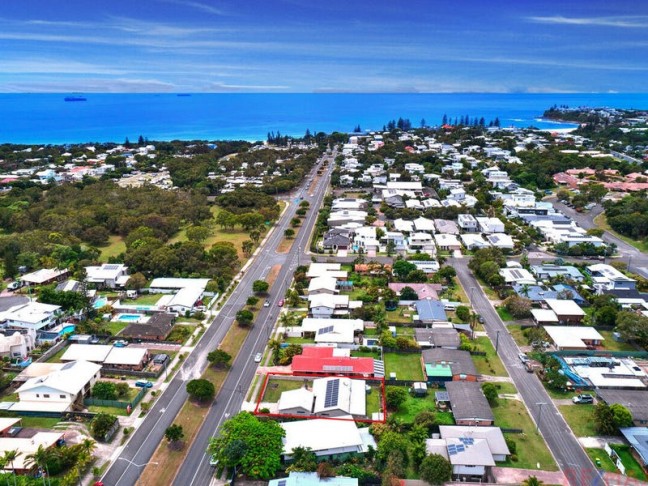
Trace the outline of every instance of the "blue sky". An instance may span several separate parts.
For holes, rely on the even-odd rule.
[[[291,0],[241,1],[179,0],[22,0],[4,2],[0,14],[0,92],[483,92],[646,92],[648,75],[648,2],[641,0],[544,0],[540,1],[430,0],[391,1]]]

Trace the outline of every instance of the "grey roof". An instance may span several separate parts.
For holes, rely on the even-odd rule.
[[[15,295],[7,296],[0,297],[0,313],[10,309],[12,307],[19,305],[25,304],[29,302],[29,298],[25,296]]]
[[[482,391],[480,384],[476,382],[456,381],[451,381],[446,383],[446,388],[449,395],[450,403],[455,420],[476,420],[493,421],[494,417],[489,404]]]
[[[459,234],[459,227],[454,221],[441,219],[434,219],[434,224],[436,228],[439,233],[455,234],[455,235]]]
[[[350,238],[342,235],[334,235],[325,237],[323,244],[325,246],[348,246],[350,243]]]
[[[429,321],[433,320],[440,321],[447,321],[447,316],[445,312],[444,304],[439,301],[428,299],[423,300],[418,300],[415,304],[419,320],[424,321]]]
[[[624,406],[630,411],[635,422],[648,422],[648,391],[644,390],[631,390],[609,389],[597,389],[597,395],[609,405],[618,403]]]
[[[175,319],[175,315],[164,313],[156,313],[145,323],[134,323],[130,324],[124,329],[120,335],[125,337],[144,338],[161,336],[164,338],[170,333]]]
[[[561,265],[545,264],[543,265],[535,265],[531,266],[531,272],[535,275],[542,275],[546,274],[550,277],[556,277],[560,275],[564,275],[571,278],[578,279],[582,279],[584,278],[580,271],[576,267],[567,265]]]
[[[429,342],[432,346],[437,347],[457,348],[460,344],[459,332],[452,328],[434,328],[430,329],[424,328],[415,328],[415,335],[417,342]]]
[[[640,456],[644,466],[648,466],[648,427],[630,427],[628,428],[621,428],[620,431],[626,439],[639,455]]]
[[[469,352],[467,351],[442,348],[431,348],[422,351],[423,360],[425,364],[435,364],[445,362],[450,364],[453,375],[458,375],[462,374],[471,375],[476,375],[478,374]]]

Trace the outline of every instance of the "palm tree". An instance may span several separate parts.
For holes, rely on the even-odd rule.
[[[96,448],[96,441],[93,440],[87,437],[81,442],[82,447],[84,451],[85,452],[90,455]]]
[[[522,486],[542,486],[544,483],[535,476],[530,476],[522,482]]]
[[[475,340],[474,339],[474,335],[475,329],[479,320],[480,315],[476,313],[471,311],[469,317],[469,323],[471,331],[471,339]]]
[[[47,471],[47,464],[51,457],[51,452],[42,445],[39,445],[37,450],[33,453],[26,456],[25,459],[25,464],[33,467],[37,467],[43,472],[42,477],[44,486],[46,484],[45,479],[45,473],[46,471],[49,480],[49,474]]]
[[[272,351],[273,363],[277,364],[280,354],[280,352],[282,341],[281,339],[273,339],[268,342],[268,346],[271,351]]]
[[[14,486],[17,484],[16,479],[16,474],[14,466],[14,462],[22,453],[17,450],[8,450],[4,452],[2,459],[5,463],[10,464],[12,470],[14,481]]]

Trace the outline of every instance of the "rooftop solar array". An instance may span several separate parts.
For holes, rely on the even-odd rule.
[[[330,407],[337,406],[339,397],[339,391],[340,379],[335,379],[327,382],[325,398],[324,407]]]
[[[474,443],[474,438],[470,437],[460,437],[459,439],[463,444],[468,445],[473,445]]]
[[[104,264],[103,268],[110,271],[117,270],[119,269],[121,265],[115,264]]]
[[[334,326],[327,326],[319,329],[318,328],[317,334],[320,335],[332,332],[334,328]]]
[[[451,444],[447,446],[447,447],[449,455],[452,456],[465,451],[465,446],[460,444],[459,445]]]

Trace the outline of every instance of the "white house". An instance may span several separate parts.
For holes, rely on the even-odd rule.
[[[89,394],[92,387],[100,377],[100,365],[84,361],[75,361],[63,365],[60,369],[43,376],[28,379],[17,391],[20,401],[12,406],[12,410],[19,411],[41,411],[62,412],[71,410],[76,407],[83,408],[83,398]]]
[[[170,312],[182,315],[188,312],[192,313],[197,303],[201,301],[204,289],[198,286],[194,287],[186,287],[182,288],[165,304],[165,308]]]
[[[523,268],[504,268],[500,269],[499,273],[504,279],[506,284],[509,285],[517,284],[524,285],[534,285],[537,283],[533,275],[527,270]]]
[[[417,251],[428,253],[432,255],[436,254],[436,250],[433,237],[429,233],[421,232],[415,232],[417,233],[412,233],[408,239],[408,251],[413,252]]]
[[[433,220],[422,217],[419,217],[413,221],[415,230],[418,232],[434,232],[436,228],[435,227]]]
[[[308,290],[308,295],[325,294],[334,295],[339,293],[339,290],[337,288],[337,280],[332,277],[325,276],[321,277],[316,277],[310,280]]]
[[[631,290],[636,288],[636,280],[629,277],[610,265],[604,264],[595,264],[587,267],[587,270],[591,275],[594,281],[595,287],[606,290],[615,290],[624,289]]]
[[[490,243],[483,238],[482,235],[478,234],[464,233],[460,237],[465,247],[469,250],[476,250],[489,247],[491,246]]]
[[[103,264],[100,266],[89,266],[85,267],[87,282],[96,284],[101,287],[111,288],[122,287],[128,282],[129,278],[128,271],[128,267],[122,264]]]
[[[310,263],[307,275],[308,278],[312,278],[326,276],[335,278],[338,280],[346,280],[348,275],[347,271],[341,269],[341,263],[318,263],[314,262]]]
[[[500,219],[493,217],[477,217],[476,219],[480,229],[482,233],[488,234],[497,233],[504,233],[505,229],[504,224]]]
[[[10,331],[5,334],[0,334],[0,356],[12,359],[15,358],[22,358],[27,357],[29,353],[35,348],[36,333],[32,330],[27,330],[26,332]]]
[[[278,405],[278,411],[283,414],[305,414],[332,417],[350,416],[366,416],[366,396],[365,381],[339,377],[313,379],[312,390],[304,388],[282,392]]]
[[[513,250],[515,245],[512,238],[508,235],[504,233],[496,233],[492,234],[486,235],[486,240],[493,246],[505,250]]]
[[[330,318],[334,315],[347,315],[349,312],[349,295],[343,295],[315,294],[317,295],[308,296],[310,310],[310,314],[315,318]]]
[[[44,330],[55,325],[58,316],[60,312],[61,307],[56,305],[46,304],[38,302],[28,302],[28,303],[17,305],[0,314],[0,321],[4,321],[7,327],[13,327],[25,329],[30,329],[35,331]]]
[[[461,249],[461,244],[457,238],[457,236],[453,234],[438,233],[434,235],[437,247],[441,250],[448,251],[457,250]]]
[[[462,231],[467,232],[476,232],[478,227],[477,221],[473,215],[469,214],[458,214],[458,224]]]
[[[298,447],[309,448],[319,457],[342,456],[349,454],[363,454],[367,452],[370,446],[376,449],[377,445],[367,426],[359,429],[349,416],[349,420],[317,419],[279,423],[286,433],[283,439],[284,450],[284,459],[290,460],[293,450]]]

